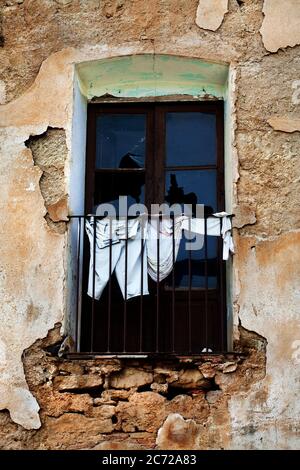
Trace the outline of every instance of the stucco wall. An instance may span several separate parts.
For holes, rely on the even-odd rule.
[[[0,280],[1,329],[0,336],[0,408],[10,410],[0,412],[1,448],[58,448],[60,440],[58,430],[75,429],[74,441],[65,445],[91,448],[109,441],[122,446],[122,430],[126,434],[126,412],[119,409],[119,421],[102,425],[103,420],[112,418],[112,408],[90,413],[92,392],[85,398],[84,418],[71,411],[73,398],[56,391],[59,359],[53,359],[53,369],[42,366],[45,349],[59,339],[39,341],[58,323],[65,324],[66,304],[67,234],[59,220],[64,219],[70,194],[74,89],[74,65],[88,61],[133,54],[170,54],[230,65],[232,82],[230,87],[231,119],[230,169],[234,211],[236,252],[233,262],[233,315],[235,344],[241,348],[241,327],[266,339],[266,370],[264,359],[251,363],[261,342],[252,347],[242,374],[233,371],[220,376],[218,387],[227,398],[205,417],[193,397],[187,407],[195,410],[193,417],[176,403],[164,405],[164,414],[141,444],[147,447],[185,446],[184,442],[174,443],[174,434],[166,432],[174,421],[191,430],[194,448],[300,448],[299,405],[300,332],[299,311],[300,247],[299,80],[300,65],[298,27],[289,27],[291,17],[296,25],[300,22],[300,6],[296,0],[282,2],[255,0],[235,1],[223,2],[222,11],[209,10],[208,3],[194,0],[110,1],[11,0],[2,4],[2,24],[0,94],[1,155],[0,188]],[[49,144],[53,156],[63,148],[64,159],[59,161],[59,193],[56,200],[43,194],[43,169],[39,164],[39,148],[46,151]],[[132,398],[137,408],[149,403],[160,408],[164,394],[153,388]],[[107,372],[95,369],[77,370],[75,365],[65,373],[104,376]],[[62,399],[65,403],[51,421],[46,402],[58,406]],[[201,426],[211,427],[210,439],[202,441]],[[40,389],[44,382],[51,392],[47,401]],[[137,436],[130,436],[128,446],[137,446]],[[57,148],[50,145],[51,135],[57,135]],[[246,386],[235,384],[243,381],[244,374],[249,378]],[[211,399],[204,389],[205,401]],[[156,438],[160,425],[165,426]],[[26,368],[26,357],[32,366]],[[42,406],[39,419],[38,402]],[[194,422],[179,421],[183,418]]]

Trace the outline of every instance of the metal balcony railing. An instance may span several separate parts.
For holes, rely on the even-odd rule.
[[[149,269],[149,264],[147,242],[143,236],[149,226],[149,217],[153,221],[153,216],[139,216],[140,239],[135,239],[135,248],[131,245],[130,230],[134,217],[124,218],[123,234],[119,241],[114,238],[116,223],[121,218],[106,218],[109,235],[103,246],[99,246],[98,222],[103,222],[104,218],[96,215],[71,215],[70,222],[76,245],[73,249],[76,254],[75,270],[76,288],[76,352],[90,354],[108,356],[190,355],[227,352],[225,262],[222,258],[223,244],[222,218],[219,218],[219,236],[211,236],[207,228],[212,216],[203,216],[203,246],[197,251],[186,250],[180,245],[176,259],[177,242],[175,232],[176,217],[168,216],[172,229],[168,245],[171,250],[171,269],[168,275],[163,274],[161,261],[164,244],[161,233],[161,222],[164,216],[156,216],[157,233],[156,248],[157,259]],[[116,275],[116,246],[122,242],[122,261],[123,271],[120,267]],[[132,297],[132,285],[134,281],[139,291]],[[105,281],[101,281],[101,268],[107,271],[103,275]],[[136,258],[134,274],[132,268],[133,258]],[[152,270],[152,278],[144,273]],[[101,296],[97,295],[101,283]],[[137,272],[141,279],[136,282]],[[145,293],[147,283],[149,294]],[[88,227],[93,229],[88,235]]]

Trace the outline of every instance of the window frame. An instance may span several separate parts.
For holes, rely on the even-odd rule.
[[[160,203],[164,203],[165,185],[165,172],[171,170],[196,170],[215,169],[217,173],[216,187],[217,191],[217,212],[225,210],[224,169],[224,144],[223,101],[217,101],[150,103],[89,103],[88,108],[87,131],[87,148],[85,190],[85,213],[92,213],[93,197],[95,188],[94,181],[95,172],[141,171],[139,170],[96,169],[96,121],[98,116],[104,113],[127,114],[139,113],[147,115],[146,132],[145,185],[145,203],[148,209],[153,201]],[[166,112],[198,112],[216,114],[216,132],[217,154],[216,165],[197,165],[165,166],[165,143],[166,129],[164,116]]]
[[[224,151],[224,103],[220,100],[213,101],[185,102],[146,102],[138,103],[134,102],[112,103],[89,103],[87,121],[87,143],[85,189],[85,214],[91,213],[94,205],[93,200],[95,187],[96,155],[96,126],[97,116],[105,113],[128,114],[136,113],[147,114],[146,135],[145,180],[145,192],[146,198],[145,203],[149,210],[151,202],[163,203],[165,192],[165,171],[180,169],[198,170],[215,169],[217,174],[216,188],[217,206],[217,212],[225,210]],[[164,116],[166,112],[190,112],[195,111],[207,113],[212,113],[216,115],[216,147],[217,157],[215,165],[203,165],[172,167],[165,165],[165,139],[166,133]],[[217,293],[222,290],[220,297],[220,324],[215,326],[221,329],[221,340],[222,344],[220,352],[225,352],[227,348],[227,313],[225,292],[226,288],[226,276],[225,263],[219,262]],[[221,260],[220,255],[222,251],[222,240],[218,239],[218,259]],[[99,171],[127,171],[110,168]],[[128,171],[142,171],[138,169]]]

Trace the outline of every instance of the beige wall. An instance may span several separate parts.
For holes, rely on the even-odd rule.
[[[212,404],[209,397],[200,405],[197,400],[183,406],[167,398],[164,413],[142,442],[145,447],[155,445],[157,433],[168,415],[177,412],[185,419],[192,419],[195,424],[183,420],[183,429],[190,428],[194,446],[201,448],[299,448],[299,352],[300,330],[299,313],[300,235],[299,92],[299,31],[300,5],[294,0],[284,2],[255,0],[230,1],[217,12],[197,0],[109,1],[13,0],[2,6],[4,44],[1,50],[0,123],[1,127],[0,216],[0,306],[1,327],[0,340],[0,408],[9,410],[0,413],[2,448],[57,448],[59,442],[48,438],[60,430],[75,427],[74,442],[64,446],[93,446],[110,441],[122,442],[125,434],[134,447],[138,437],[125,424],[128,410],[118,407],[118,423],[97,427],[97,420],[111,419],[111,412],[91,409],[90,397],[80,397],[87,402],[83,417],[72,416],[73,397],[59,409],[63,394],[51,389],[58,386],[57,375],[61,369],[56,359],[49,359],[44,368],[40,365],[45,359],[44,342],[33,343],[46,336],[56,323],[65,323],[67,253],[65,216],[70,188],[74,91],[74,65],[82,62],[124,55],[148,53],[177,55],[230,65],[232,81],[230,88],[231,112],[230,168],[235,220],[236,253],[233,264],[233,288],[234,334],[238,348],[243,342],[239,337],[243,328],[266,338],[266,371],[259,350],[261,341],[253,346],[255,361],[241,365],[216,379],[220,389],[219,400]],[[161,405],[161,393],[152,386],[152,390],[131,399],[141,409],[149,401],[154,410]],[[75,368],[68,365],[70,375],[101,375],[109,390],[115,386],[105,382],[108,371]],[[159,433],[158,446],[174,445],[172,433],[167,434],[167,444]],[[204,437],[203,424],[211,429],[209,441]],[[148,433],[147,423],[140,426],[138,433]],[[209,411],[205,414],[198,410],[208,403]],[[49,412],[45,403],[50,401],[54,405]],[[36,435],[31,433],[33,428],[40,428]],[[41,136],[36,140],[28,140],[30,136]],[[141,417],[133,416],[133,421],[140,422]],[[186,409],[196,410],[192,416]],[[26,356],[31,366],[26,368]],[[30,348],[24,357],[23,350]]]

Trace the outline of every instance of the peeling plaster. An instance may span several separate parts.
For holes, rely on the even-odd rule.
[[[63,307],[62,302],[63,268],[62,261],[58,261],[53,254],[62,252],[64,244],[63,238],[50,235],[43,221],[45,210],[42,197],[39,190],[40,169],[34,167],[30,150],[26,149],[23,143],[26,137],[22,129],[7,128],[1,132],[1,159],[5,169],[0,175],[1,191],[1,200],[6,200],[5,204],[0,204],[1,229],[0,230],[1,242],[5,248],[1,254],[0,270],[2,275],[0,284],[1,302],[1,332],[2,350],[5,350],[6,364],[2,367],[0,376],[1,394],[0,406],[9,410],[13,420],[28,429],[39,427],[38,405],[28,389],[21,361],[23,350],[39,337],[44,336],[57,320],[61,319]],[[28,318],[28,305],[34,305],[37,313],[33,318]],[[27,189],[33,185],[37,188],[34,192]],[[47,284],[42,281],[44,275],[48,278]],[[7,217],[8,210],[14,217]]]
[[[221,25],[223,21],[224,17],[228,10],[228,0],[200,0],[197,10],[196,17],[196,23],[200,28],[207,29],[212,31],[216,31]]]
[[[153,54],[153,45],[148,41],[129,41],[125,44],[86,46],[80,50],[69,48],[54,54],[44,61],[35,82],[22,96],[0,108],[2,156],[3,169],[0,174],[1,200],[0,208],[2,224],[0,229],[2,250],[0,259],[1,281],[0,287],[3,306],[1,310],[1,386],[7,396],[1,398],[1,406],[9,409],[13,418],[18,422],[18,410],[23,415],[22,426],[30,428],[38,424],[37,404],[30,394],[31,402],[24,413],[21,401],[10,402],[7,395],[15,393],[21,388],[24,396],[28,390],[21,362],[22,352],[38,338],[44,337],[55,322],[62,320],[65,270],[63,266],[64,236],[51,233],[43,219],[45,212],[44,202],[39,189],[40,170],[33,165],[32,155],[24,145],[29,136],[41,134],[50,126],[64,128],[66,132],[68,151],[72,151],[71,134],[74,64],[108,58],[114,56],[141,53]],[[266,377],[246,392],[241,391],[230,402],[230,433],[225,446],[248,448],[299,448],[299,432],[297,436],[299,384],[294,346],[300,338],[299,325],[299,236],[298,232],[281,235],[272,240],[263,235],[239,237],[239,232],[235,229],[236,253],[233,265],[234,332],[237,338],[237,319],[239,314],[243,325],[253,331],[258,331],[269,340]],[[222,62],[233,62],[235,81],[232,138],[230,151],[233,156],[233,208],[237,201],[244,203],[245,188],[235,183],[245,180],[245,175],[253,166],[258,167],[268,158],[269,185],[274,184],[274,198],[278,193],[273,165],[274,156],[282,157],[278,168],[284,171],[289,152],[298,150],[291,136],[280,140],[277,147],[273,147],[274,131],[264,132],[268,117],[261,115],[266,102],[269,114],[278,112],[276,96],[282,96],[282,86],[273,86],[274,94],[268,97],[265,91],[269,85],[268,73],[275,83],[281,80],[281,65],[289,73],[285,63],[274,55],[273,68],[267,69],[259,48],[260,40],[256,23],[251,23],[253,35],[234,36],[238,23],[231,24],[230,36],[215,34],[213,43],[206,39],[199,30],[186,33],[182,37],[170,38],[169,43],[155,48],[163,53],[186,55]],[[257,139],[257,147],[236,145],[236,134],[247,134],[251,143]],[[60,425],[69,431],[75,413],[67,413]],[[251,203],[259,198],[255,186],[249,196]],[[89,421],[79,416],[77,424],[80,429]],[[257,15],[257,11],[252,12],[246,1],[242,11]],[[34,312],[35,320],[29,324],[27,312]],[[252,208],[244,221],[254,220]],[[262,80],[257,82],[257,65],[258,61]],[[287,50],[284,55],[293,59],[293,51]],[[56,419],[52,419],[51,430],[56,430]],[[25,191],[33,183],[35,191]],[[16,216],[8,220],[8,210]],[[257,138],[258,131],[263,132],[263,139]],[[249,81],[253,70],[255,82]],[[260,214],[258,210],[256,225],[260,222]],[[272,219],[267,216],[267,222],[271,227]],[[243,171],[238,174],[238,161]],[[29,215],[24,225],[24,213]],[[254,95],[262,97],[257,103]],[[14,287],[18,278],[18,290]],[[241,79],[242,70],[247,71]],[[255,129],[255,137],[250,133]]]
[[[272,449],[278,447],[288,449],[294,449],[299,447],[299,434],[295,428],[287,430],[294,416],[299,416],[300,410],[298,396],[300,391],[298,373],[292,375],[291,370],[299,367],[293,355],[293,345],[300,337],[299,306],[299,300],[295,294],[299,292],[300,264],[300,231],[270,240],[258,240],[254,238],[243,238],[237,237],[236,242],[238,256],[236,260],[236,267],[241,286],[239,298],[239,315],[244,328],[250,328],[254,325],[259,334],[268,339],[267,356],[267,372],[265,378],[253,386],[250,392],[246,394],[242,391],[239,395],[232,396],[229,404],[232,426],[232,449],[242,449],[241,430],[247,433],[247,426],[252,426],[248,444],[253,449]],[[259,415],[259,425],[256,419]],[[284,389],[284,393],[277,392]],[[274,428],[277,421],[277,430]],[[280,296],[276,295],[280,291]],[[268,433],[264,431],[270,429]]]
[[[276,52],[281,48],[292,47],[300,43],[300,4],[299,0],[264,0],[263,12],[265,16],[260,30],[265,48],[271,52]]]
[[[46,211],[39,186],[41,170],[34,165],[31,152],[24,144],[29,134],[36,135],[43,133],[50,124],[64,125],[66,121],[67,106],[65,100],[67,95],[68,79],[65,88],[56,73],[61,65],[58,53],[58,60],[53,66],[53,78],[44,64],[33,86],[23,96],[8,104],[0,107],[1,132],[0,136],[1,158],[4,170],[0,172],[1,200],[5,200],[5,204],[0,204],[1,230],[0,228],[1,242],[6,249],[1,253],[1,318],[2,324],[1,333],[2,349],[5,349],[6,359],[5,368],[1,367],[0,381],[1,391],[0,407],[8,409],[13,420],[27,429],[37,429],[40,425],[40,419],[38,414],[39,406],[29,390],[25,378],[21,358],[23,351],[40,337],[45,337],[55,323],[62,320],[64,305],[64,261],[62,255],[64,251],[64,237],[51,233],[43,219]],[[28,318],[28,305],[34,308],[35,316]],[[61,95],[62,107],[52,98]],[[44,89],[39,83],[40,76],[45,77]],[[7,211],[14,216],[7,218]],[[16,293],[16,277],[19,281]],[[35,105],[40,101],[40,106]]]
[[[25,386],[23,387],[15,387],[5,386],[0,384],[0,409],[8,409],[10,412],[11,419],[15,422],[21,425],[26,429],[36,429],[40,428],[41,424],[38,413],[40,408],[36,400]]]
[[[41,223],[44,216],[48,217],[39,184],[42,173],[39,167],[34,165],[32,152],[23,145],[30,136],[38,136],[44,134],[49,127],[62,129],[66,131],[68,152],[71,148],[71,134],[73,103],[73,88],[74,64],[107,57],[106,49],[94,48],[79,50],[69,48],[53,54],[44,61],[32,86],[20,97],[0,107],[1,144],[3,149],[2,163],[7,160],[6,170],[1,176],[2,199],[9,200],[10,210],[14,211],[14,220],[2,225],[2,240],[6,248],[2,260],[4,268],[3,297],[4,307],[1,313],[5,326],[1,332],[1,339],[9,351],[7,366],[8,374],[4,371],[0,381],[5,390],[19,390],[20,384],[24,394],[29,393],[31,401],[18,402],[2,398],[3,407],[9,409],[12,418],[27,428],[36,428],[39,422],[37,404],[28,389],[20,359],[23,351],[27,348],[38,338],[45,337],[48,330],[63,319],[65,270],[63,257],[65,238],[62,233],[51,233],[46,223]],[[227,69],[225,65],[208,64],[202,73],[198,72],[191,77],[182,77],[183,82],[191,80],[194,92],[203,93],[202,87],[210,75],[222,81],[217,82],[220,94],[224,93],[224,80]],[[65,215],[64,199],[61,207],[61,201],[53,201],[55,208],[48,209],[55,219],[57,210]],[[18,409],[25,406],[27,402],[28,412],[20,423]],[[27,319],[28,305],[31,305],[36,313],[34,319]],[[16,275],[21,279],[17,297],[14,288]],[[2,220],[6,221],[6,206],[0,207]],[[28,215],[25,226],[19,229],[24,213]],[[14,246],[8,241],[11,233],[15,240]],[[167,63],[169,59],[165,56],[157,59]],[[47,276],[47,282],[42,281],[43,276]],[[16,314],[18,318],[18,327],[16,328]],[[88,70],[83,64],[82,70]],[[118,54],[122,52],[118,47]]]
[[[275,130],[284,132],[291,133],[299,131],[300,133],[300,119],[288,117],[278,117],[274,116],[268,120],[268,124]]]
[[[47,213],[45,218],[48,223],[49,227],[53,228],[62,234],[65,228],[61,223],[62,221],[68,221],[68,198],[66,194],[65,173],[65,169],[68,152],[66,145],[66,137],[64,129],[47,128],[47,131],[41,135],[31,136],[25,143],[32,153],[34,163],[42,172],[39,183],[42,196],[44,200]],[[53,223],[60,223],[58,226]],[[33,188],[31,183],[30,188]]]

